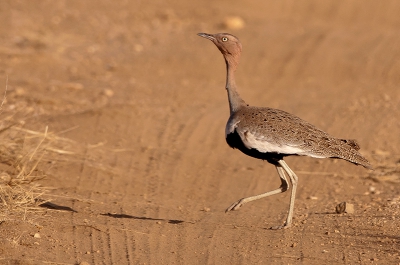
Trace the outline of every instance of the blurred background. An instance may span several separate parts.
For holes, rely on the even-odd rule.
[[[6,235],[0,250],[0,256],[9,262],[25,260],[23,264],[40,264],[44,261],[66,264],[188,264],[194,260],[200,264],[306,263],[311,264],[332,263],[398,262],[399,195],[400,127],[400,1],[319,1],[315,0],[251,1],[138,1],[14,0],[0,2],[0,94],[7,93],[2,108],[3,122],[14,123],[24,129],[43,133],[48,125],[49,138],[38,168],[48,177],[39,184],[51,188],[47,195],[53,206],[45,208],[45,213],[33,213],[34,222],[0,223],[0,228]],[[264,229],[280,222],[285,215],[288,194],[270,198],[225,215],[223,210],[237,199],[276,188],[280,182],[273,167],[232,150],[225,143],[224,130],[229,111],[225,88],[225,65],[221,54],[211,42],[197,36],[199,32],[229,32],[242,40],[243,52],[236,78],[240,94],[250,105],[274,107],[293,113],[337,137],[359,140],[362,152],[377,169],[372,173],[342,161],[288,158],[288,163],[299,175],[300,181],[295,212],[298,217],[292,230],[271,232]],[[327,215],[337,203],[346,200],[356,204],[357,217]],[[27,136],[20,135],[23,150],[28,145]],[[41,239],[33,237],[40,229]]]

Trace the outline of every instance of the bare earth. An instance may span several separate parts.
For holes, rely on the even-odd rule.
[[[77,0],[39,1],[0,1],[0,84],[8,84],[7,101],[3,108],[24,110],[25,128],[43,132],[47,125],[50,131],[70,141],[62,147],[67,153],[60,159],[41,163],[40,168],[48,175],[40,184],[51,188],[46,198],[51,200],[40,213],[30,214],[26,220],[0,220],[0,264],[400,264],[400,1],[288,1],[135,1]],[[243,43],[243,55],[236,78],[241,95],[251,105],[279,108],[294,114],[337,137],[359,140],[362,154],[370,160],[376,170],[370,171],[343,161],[291,156],[285,160],[300,178],[296,197],[294,226],[290,229],[273,231],[267,228],[283,223],[288,209],[289,192],[244,205],[239,211],[224,213],[225,209],[236,200],[277,188],[280,184],[275,168],[266,162],[253,159],[229,148],[224,139],[224,130],[229,111],[225,88],[225,66],[222,56],[212,43],[197,36],[198,32],[227,32],[237,35]],[[354,204],[355,214],[335,214],[335,206],[342,201]],[[244,28],[224,24],[229,16],[237,16],[244,20]]]

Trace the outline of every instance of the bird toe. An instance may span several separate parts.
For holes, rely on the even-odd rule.
[[[291,227],[291,224],[288,224],[284,223],[286,224],[276,226],[270,227],[270,230],[275,230],[286,229]]]
[[[229,207],[225,210],[226,213],[230,211],[234,211],[239,209],[243,204],[243,199],[242,199],[238,200],[238,201],[234,203]]]

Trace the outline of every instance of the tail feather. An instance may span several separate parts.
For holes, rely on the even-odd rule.
[[[331,150],[335,152],[333,152],[331,157],[334,157],[343,159],[355,164],[360,165],[368,169],[373,169],[373,168],[369,161],[361,155],[358,151],[360,148],[359,144],[354,140],[338,139],[337,146]]]

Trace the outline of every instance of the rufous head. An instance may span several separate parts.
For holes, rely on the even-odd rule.
[[[198,33],[199,36],[211,40],[215,44],[225,58],[227,65],[230,66],[233,71],[235,71],[239,62],[240,54],[242,51],[242,45],[238,38],[228,33],[220,33],[214,34],[202,33]]]
[[[198,35],[205,38],[210,40],[216,45],[223,55],[227,58],[227,56],[232,56],[238,59],[240,55],[242,50],[242,46],[238,38],[230,34],[226,33],[209,34],[205,33],[198,33]]]

